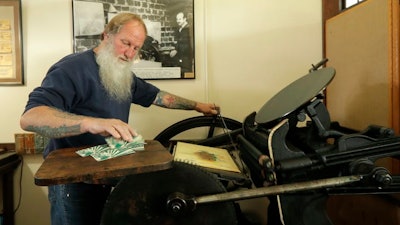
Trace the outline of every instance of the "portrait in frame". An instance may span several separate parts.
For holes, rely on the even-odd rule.
[[[23,85],[24,83],[23,67],[22,46],[22,39],[21,34],[22,30],[21,25],[21,0],[8,0],[6,1],[0,0],[0,85]]]
[[[195,79],[194,23],[194,0],[161,0],[144,4],[143,1],[126,1],[111,3],[107,1],[95,0],[72,0],[73,7],[73,36],[74,52],[80,52],[91,49],[98,45],[101,40],[102,32],[106,24],[117,14],[123,12],[129,12],[137,14],[142,18],[146,25],[148,33],[145,41],[140,51],[133,62],[132,70],[138,77],[148,80],[175,79]]]

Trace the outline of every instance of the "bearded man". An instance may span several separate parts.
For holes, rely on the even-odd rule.
[[[165,92],[137,77],[131,71],[133,61],[143,44],[147,35],[147,30],[143,21],[139,16],[129,13],[121,13],[113,18],[105,28],[100,45],[93,49],[80,53],[67,56],[56,63],[50,68],[40,87],[35,88],[29,96],[28,102],[20,121],[21,129],[38,133],[51,139],[44,152],[44,158],[53,150],[65,148],[105,144],[105,137],[110,136],[130,142],[137,133],[128,123],[130,104],[138,104],[145,107],[152,105],[173,109],[195,110],[206,115],[212,115],[217,114],[218,110],[214,104],[203,103],[190,100]],[[92,184],[76,183],[49,186],[49,199],[51,206],[51,225],[63,225],[67,224],[82,225],[96,225],[100,224],[102,209],[111,189],[109,186]],[[85,169],[83,164],[81,169]]]

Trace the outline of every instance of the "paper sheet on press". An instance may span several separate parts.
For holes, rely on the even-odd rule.
[[[93,157],[97,161],[101,161],[125,155],[134,153],[138,151],[144,150],[144,146],[145,142],[142,136],[140,135],[134,137],[132,142],[129,142],[111,137],[104,138],[107,144],[95,146],[83,149],[76,151],[77,154],[83,157],[89,156]]]

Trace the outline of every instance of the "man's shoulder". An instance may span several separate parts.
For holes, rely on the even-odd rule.
[[[94,56],[94,52],[92,50],[88,50],[83,52],[77,53],[73,53],[64,57],[58,61],[55,65],[60,65],[58,66],[65,65],[70,66],[74,64],[78,64],[80,65],[85,64],[91,62],[95,62]]]
[[[89,50],[84,52],[79,53],[75,53],[65,56],[52,66],[50,68],[47,74],[52,73],[60,73],[68,74],[71,76],[79,76],[83,73],[87,73],[91,71],[96,72],[97,70],[95,69],[97,65],[95,59],[93,50]]]

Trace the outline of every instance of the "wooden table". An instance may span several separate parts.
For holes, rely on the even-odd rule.
[[[79,156],[75,151],[84,148],[70,148],[55,150],[48,155],[41,166],[36,173],[34,179],[36,185],[45,186],[59,184],[82,182],[91,183],[107,183],[107,179],[117,178],[132,174],[146,173],[168,169],[172,167],[173,158],[169,151],[157,141],[147,139],[144,151],[137,151],[136,153],[118,157],[99,162],[89,156],[85,157]]]

